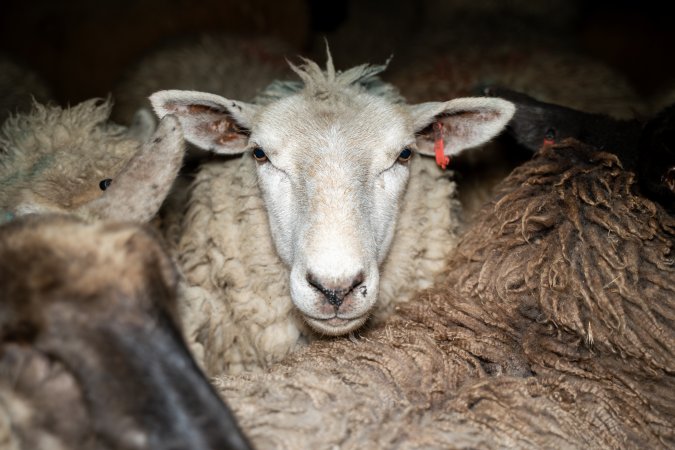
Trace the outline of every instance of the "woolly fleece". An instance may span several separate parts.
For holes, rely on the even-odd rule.
[[[204,164],[193,184],[189,204],[184,216],[176,253],[185,278],[179,302],[179,308],[185,334],[193,352],[208,374],[233,373],[267,367],[316,337],[294,311],[288,287],[288,271],[277,255],[271,239],[266,211],[257,184],[253,157],[247,154],[227,162],[215,161]],[[415,157],[411,164],[411,176],[400,214],[392,247],[382,267],[379,299],[373,319],[376,323],[388,316],[397,304],[407,301],[413,293],[431,285],[436,274],[441,271],[458,235],[460,209],[455,197],[455,185],[448,173],[443,173],[430,158]]]
[[[614,154],[598,153],[573,141],[545,150],[508,177],[458,245],[445,276],[434,288],[418,295],[385,324],[365,333],[360,340],[318,341],[263,374],[219,377],[216,384],[233,409],[246,433],[259,448],[630,448],[669,448],[674,445],[675,387],[673,347],[675,343],[675,267],[673,261],[675,222],[661,207],[634,194],[634,175],[622,170]]]

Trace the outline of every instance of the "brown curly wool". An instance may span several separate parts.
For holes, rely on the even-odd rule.
[[[361,339],[316,342],[265,373],[217,379],[217,385],[236,413],[245,431],[259,448],[663,448],[674,446],[675,386],[673,349],[675,285],[673,252],[675,221],[657,206],[635,194],[632,174],[623,171],[614,155],[597,153],[573,141],[545,150],[506,179],[493,202],[487,205],[460,243],[445,280],[398,309],[398,314],[384,325],[364,333]]]
[[[598,152],[570,139],[557,146],[542,149],[534,160],[516,169],[500,187],[494,200],[483,209],[480,218],[464,236],[451,263],[446,281],[487,313],[486,322],[492,321],[507,333],[519,336],[527,360],[538,379],[550,383],[565,378],[572,404],[591,391],[606,408],[602,416],[592,415],[587,418],[589,432],[602,433],[608,447],[625,446],[630,442],[637,446],[674,445],[675,433],[672,424],[675,413],[675,359],[673,355],[675,342],[675,219],[661,208],[638,194],[633,174],[623,170],[615,154]]]
[[[468,230],[450,264],[448,283],[457,285],[461,293],[473,297],[499,320],[510,317],[509,326],[514,327],[521,320],[532,321],[578,337],[586,347],[604,353],[615,353],[625,359],[637,359],[654,371],[675,369],[672,350],[675,345],[675,331],[672,321],[675,316],[675,219],[653,203],[636,194],[634,175],[623,170],[616,156],[609,153],[599,153],[572,140],[560,145],[542,149],[535,160],[518,168],[501,186],[494,200],[482,210],[481,219]]]

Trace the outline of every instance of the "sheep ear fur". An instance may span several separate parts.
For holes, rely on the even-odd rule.
[[[200,148],[220,154],[238,154],[244,152],[250,132],[253,116],[258,108],[254,105],[227,99],[214,94],[193,91],[171,90],[166,90],[153,93],[149,99],[157,115],[161,118],[169,114],[175,115],[179,120],[186,140]]]
[[[184,154],[184,139],[176,116],[168,115],[161,120],[154,134],[141,146],[139,150],[114,177],[109,187],[97,198],[80,206],[76,211],[79,215],[89,218],[113,221],[124,221],[147,222],[151,220],[160,208],[180,170]]]
[[[433,126],[437,121],[443,124],[444,155],[454,155],[465,149],[475,147],[491,139],[502,131],[515,112],[515,104],[500,98],[468,97],[455,99],[445,102],[430,102],[410,106],[417,139],[418,150],[421,154],[430,156],[434,155],[434,145],[436,140]]]

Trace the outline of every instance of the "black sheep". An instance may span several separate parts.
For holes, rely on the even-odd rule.
[[[617,120],[606,115],[589,113],[554,104],[542,102],[524,94],[499,87],[487,87],[483,91],[486,95],[504,98],[515,103],[518,108],[507,129],[519,144],[534,152],[546,144],[557,143],[567,138],[573,138],[600,150],[611,152],[618,156],[625,169],[634,172],[638,177],[640,189],[645,196],[659,203],[671,213],[675,212],[675,105],[667,107],[649,121],[633,120]]]

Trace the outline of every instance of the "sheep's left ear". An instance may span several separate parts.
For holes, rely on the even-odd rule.
[[[465,149],[475,147],[489,140],[501,132],[514,114],[515,108],[514,103],[498,98],[471,97],[454,99],[446,102],[436,102],[424,103],[410,106],[410,110],[413,117],[414,128],[416,133],[418,150],[421,154],[433,156],[436,139],[433,125],[439,121],[442,125],[442,133],[445,155],[454,155]]]

